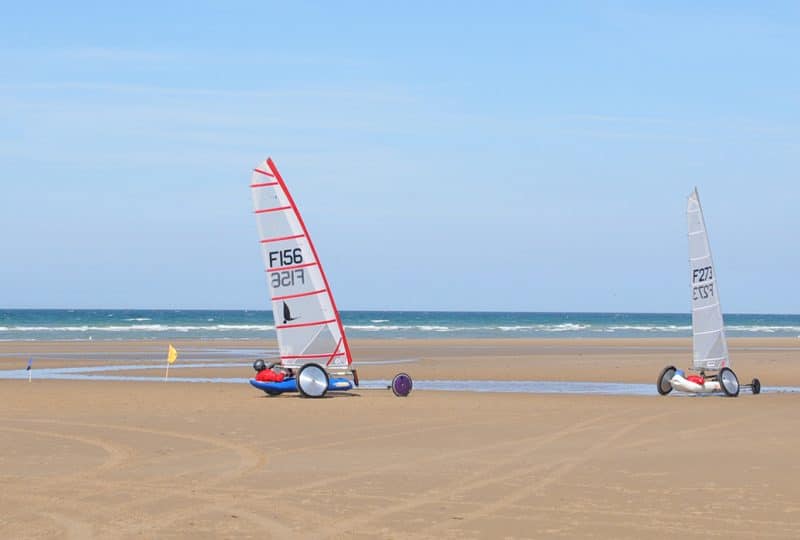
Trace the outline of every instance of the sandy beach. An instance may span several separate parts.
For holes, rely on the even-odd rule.
[[[547,395],[417,391],[404,400],[382,390],[365,390],[314,401],[291,395],[269,398],[246,385],[136,382],[36,380],[22,380],[0,380],[3,410],[0,414],[0,538],[607,538],[678,537],[797,538],[800,534],[800,468],[793,452],[800,440],[797,394],[742,394],[737,400],[718,397]],[[363,379],[381,379],[401,370],[423,379],[618,381],[653,383],[663,365],[689,366],[691,341],[683,339],[613,340],[486,340],[361,340],[352,343]],[[36,369],[60,366],[130,364],[116,356],[166,350],[163,342],[0,342],[0,369],[20,369],[33,354]],[[756,375],[768,386],[800,386],[799,342],[795,339],[731,339],[734,367],[744,383]],[[228,367],[183,369],[198,376],[250,377],[249,356]],[[177,348],[274,349],[274,342],[195,342],[176,343]],[[154,360],[153,369],[138,373],[163,374],[163,367]]]

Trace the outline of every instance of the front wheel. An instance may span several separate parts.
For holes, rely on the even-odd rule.
[[[670,381],[675,374],[677,370],[674,366],[666,366],[662,371],[658,378],[657,383],[657,389],[660,395],[666,395],[670,393],[673,389]]]
[[[311,363],[303,366],[299,371],[297,378],[297,386],[299,391],[304,397],[317,398],[321,398],[327,393],[329,382],[329,378],[327,372],[318,364]]]
[[[409,395],[413,387],[413,382],[410,376],[405,373],[398,373],[393,379],[391,385],[392,392],[398,397],[405,397]]]
[[[759,379],[758,378],[754,378],[751,383],[752,394],[756,395],[760,394],[761,390],[761,384]]]
[[[719,381],[722,389],[726,396],[731,397],[738,397],[740,388],[738,379],[734,372],[730,368],[724,367],[719,371]]]

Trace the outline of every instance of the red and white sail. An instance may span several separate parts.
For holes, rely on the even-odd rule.
[[[352,361],[342,322],[326,277],[311,239],[298,209],[272,159],[268,158],[257,166],[252,174],[251,189],[274,317],[281,362],[286,367],[297,367],[313,362],[331,369],[348,369]]]
[[[705,223],[697,189],[688,197],[687,210],[691,293],[692,303],[693,358],[693,368],[700,370],[717,370],[730,365],[715,269]]]

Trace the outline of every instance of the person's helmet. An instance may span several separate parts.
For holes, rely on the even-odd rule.
[[[258,359],[253,363],[253,367],[256,372],[260,372],[266,369],[267,369],[267,367],[263,359]]]

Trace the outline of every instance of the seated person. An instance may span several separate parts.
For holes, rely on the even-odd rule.
[[[255,378],[257,381],[266,382],[279,382],[283,381],[285,377],[284,373],[280,372],[279,370],[275,370],[275,364],[272,363],[264,365],[262,361],[263,368],[258,371]]]

